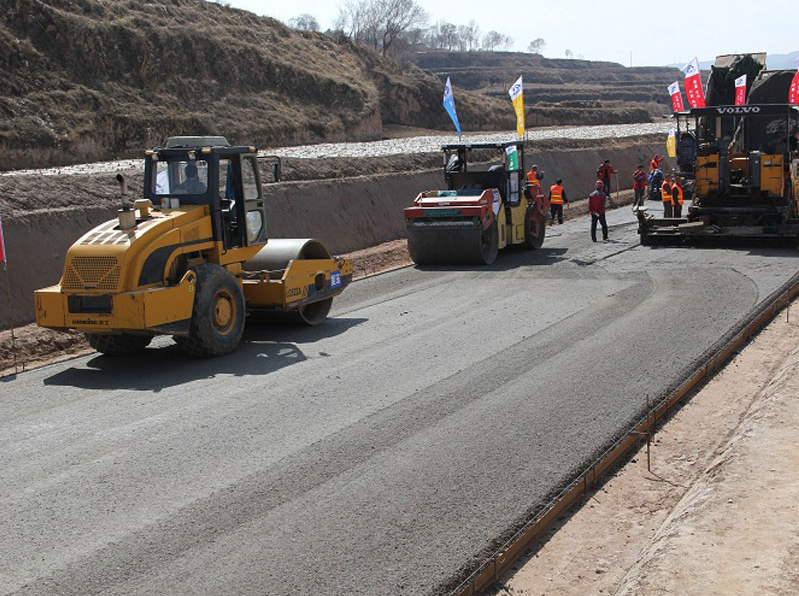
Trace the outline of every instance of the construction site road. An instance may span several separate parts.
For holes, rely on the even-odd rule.
[[[237,594],[432,594],[445,592],[642,415],[647,404],[681,381],[706,350],[798,271],[794,247],[641,247],[629,208],[609,213],[610,242],[591,243],[585,217],[550,229],[543,250],[502,252],[492,268],[407,268],[357,282],[335,302],[331,320],[321,327],[302,329],[249,322],[244,344],[236,353],[218,359],[192,360],[181,356],[169,339],[160,339],[139,358],[115,359],[94,354],[3,379],[0,391],[0,594]]]

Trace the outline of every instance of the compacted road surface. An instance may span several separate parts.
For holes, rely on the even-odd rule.
[[[37,369],[0,382],[0,594],[206,594],[210,595],[359,594],[428,594],[440,592],[565,484],[642,413],[646,403],[680,380],[699,356],[798,270],[794,248],[641,248],[629,208],[610,213],[611,242],[591,243],[585,218],[552,229],[542,250],[502,252],[493,268],[407,268],[355,283],[336,301],[332,319],[320,328],[277,327],[251,320],[243,347],[228,357],[204,360],[185,359],[167,338],[154,343],[141,358],[117,359],[94,355]]]

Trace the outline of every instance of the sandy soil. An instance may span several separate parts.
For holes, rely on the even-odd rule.
[[[620,596],[681,594],[722,595],[796,594],[799,590],[799,475],[795,474],[799,463],[799,378],[795,374],[799,361],[799,309],[796,302],[791,311],[782,313],[656,433],[651,449],[651,467],[648,471],[645,448],[554,527],[546,541],[530,549],[527,560],[517,563],[515,574],[507,574],[495,595],[558,595],[615,594]]]

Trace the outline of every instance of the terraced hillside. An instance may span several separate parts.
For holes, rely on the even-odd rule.
[[[453,83],[460,87],[501,99],[507,98],[507,90],[521,73],[524,78],[528,125],[579,124],[608,124],[624,122],[643,122],[670,111],[667,85],[683,77],[677,68],[659,67],[637,67],[629,68],[617,63],[570,59],[549,59],[537,54],[506,52],[428,52],[408,57],[417,65],[434,73],[441,79],[451,76]]]

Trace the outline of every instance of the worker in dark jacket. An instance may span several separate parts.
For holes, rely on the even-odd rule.
[[[649,177],[650,186],[649,195],[649,200],[661,201],[661,191],[664,175],[662,171],[658,168],[652,171]]]
[[[643,169],[643,165],[638,165],[637,169],[633,173],[633,180],[634,198],[633,207],[636,208],[644,205],[644,199],[647,183],[647,175]]]
[[[589,212],[591,216],[591,237],[593,242],[597,242],[596,235],[597,222],[601,223],[603,238],[604,242],[608,240],[608,227],[606,222],[605,209],[606,194],[603,190],[605,185],[602,180],[597,180],[595,191],[590,194],[588,198],[589,204]]]
[[[611,193],[610,185],[611,183],[611,177],[613,174],[617,174],[617,170],[612,167],[609,159],[605,159],[603,163],[597,168],[597,178],[603,182],[604,192],[609,200],[610,199]]]
[[[566,191],[562,185],[562,179],[557,179],[555,184],[550,187],[549,195],[551,216],[550,221],[550,225],[553,225],[557,216],[559,225],[563,223],[563,207],[564,203],[568,203],[568,199],[566,195]]]

